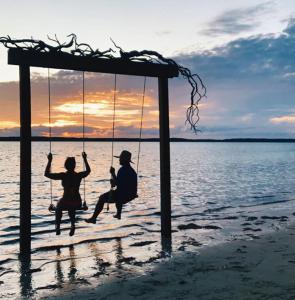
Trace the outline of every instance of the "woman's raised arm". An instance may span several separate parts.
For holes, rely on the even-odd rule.
[[[85,171],[81,172],[80,173],[82,177],[82,178],[86,177],[90,174],[91,170],[90,166],[87,160],[87,154],[84,152],[82,152],[82,155],[86,169]]]
[[[48,159],[47,165],[45,169],[44,176],[51,179],[56,180],[61,180],[62,178],[62,173],[51,173],[51,166],[52,160],[53,156],[52,158],[52,153],[49,153],[47,157]]]

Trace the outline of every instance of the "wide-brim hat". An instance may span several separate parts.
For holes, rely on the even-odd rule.
[[[119,156],[115,156],[113,157],[119,158],[123,160],[128,162],[133,163],[131,159],[132,155],[129,151],[125,150],[123,150]]]

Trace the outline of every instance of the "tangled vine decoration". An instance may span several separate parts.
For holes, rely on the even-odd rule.
[[[77,56],[118,60],[156,63],[172,65],[176,67],[181,75],[186,79],[191,87],[190,100],[190,104],[186,112],[186,123],[189,123],[191,128],[196,134],[199,130],[197,126],[200,118],[199,115],[199,103],[202,98],[206,96],[206,88],[202,80],[198,74],[192,74],[189,68],[187,68],[179,64],[175,60],[162,56],[159,52],[148,50],[137,51],[135,50],[128,52],[125,51],[111,40],[115,47],[118,51],[114,50],[111,48],[102,52],[98,49],[93,49],[88,43],[78,43],[76,34],[71,34],[67,36],[71,39],[67,42],[61,43],[56,36],[52,38],[48,36],[48,40],[52,42],[53,45],[40,40],[32,39],[13,39],[9,36],[5,37],[0,37],[0,42],[7,48],[19,48],[23,50],[29,51],[57,53],[60,52],[66,53]]]

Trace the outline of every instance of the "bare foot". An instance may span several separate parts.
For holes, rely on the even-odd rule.
[[[94,218],[88,218],[90,219],[85,219],[85,222],[89,223],[96,224],[96,219]]]
[[[74,235],[75,231],[75,227],[71,227],[71,229],[69,235],[72,236]]]

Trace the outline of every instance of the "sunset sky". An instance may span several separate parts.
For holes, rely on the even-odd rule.
[[[148,1],[144,2],[132,1],[84,1],[67,0],[59,1],[29,1],[1,1],[0,36],[9,35],[14,38],[33,38],[46,40],[48,35],[57,35],[61,41],[67,40],[67,34],[76,33],[79,41],[89,43],[95,48],[103,50],[113,47],[110,37],[126,51],[148,49],[157,51],[168,57],[172,58],[200,75],[207,87],[207,98],[203,100],[200,106],[200,128],[202,132],[196,137],[185,124],[185,110],[189,103],[190,90],[186,81],[181,78],[170,80],[170,118],[171,136],[191,138],[231,138],[244,137],[295,138],[295,4],[294,0],[270,1],[247,0],[249,1],[220,0],[194,1]],[[52,127],[54,136],[82,136],[82,73],[62,70],[51,70],[52,116]],[[86,123],[86,135],[90,137],[111,137],[114,75],[86,73],[85,119]],[[119,75],[117,79],[117,103],[116,136],[133,137],[138,136],[143,84],[143,77]],[[7,50],[1,45],[0,52],[0,136],[18,136],[19,131],[18,67],[7,65]],[[32,67],[32,122],[34,135],[48,135],[48,107],[47,70]],[[158,136],[158,123],[157,80],[148,77],[144,114],[143,133],[145,137]]]

